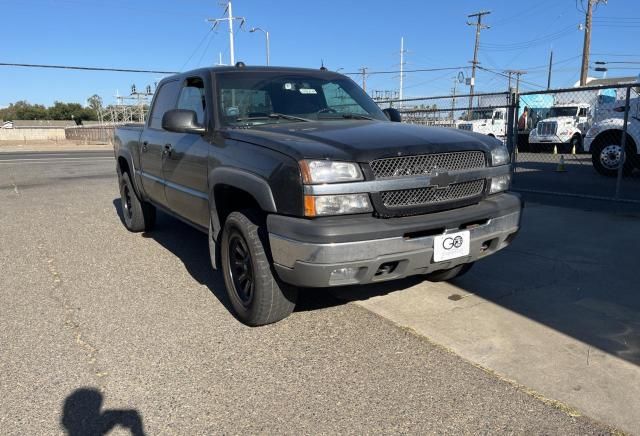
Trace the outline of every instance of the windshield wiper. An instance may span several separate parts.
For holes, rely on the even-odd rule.
[[[237,118],[236,121],[250,121],[255,120],[276,119],[284,119],[288,120],[306,122],[310,122],[314,120],[301,117],[279,113],[271,113],[267,115],[263,115],[247,117]]]
[[[369,120],[373,120],[375,119],[371,117],[366,115],[355,113],[335,113],[337,114],[332,114],[328,116],[319,117],[319,119],[336,119],[340,118],[347,119],[358,119]]]

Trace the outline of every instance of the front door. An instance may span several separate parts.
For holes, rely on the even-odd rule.
[[[162,118],[165,112],[174,108],[180,91],[180,82],[176,80],[163,83],[158,90],[153,105],[148,123],[140,139],[140,174],[144,191],[149,199],[160,205],[166,206],[166,201],[162,167],[166,153],[165,147],[168,143],[168,138],[175,135],[162,129]]]
[[[209,149],[210,145],[205,136],[197,134],[175,134],[171,139],[171,144],[166,144],[170,149],[165,154],[163,168],[163,173],[165,181],[165,193],[168,206],[170,210],[194,223],[206,228],[208,224],[209,214],[207,171]],[[198,123],[206,127],[208,121],[206,117],[206,93],[203,79],[199,77],[191,77],[182,82],[177,104],[178,109],[193,110],[197,115]]]

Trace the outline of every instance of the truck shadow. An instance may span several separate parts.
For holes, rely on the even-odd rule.
[[[206,286],[225,308],[231,312],[231,306],[228,300],[222,275],[217,271],[213,270],[210,264],[207,239],[204,234],[182,222],[158,210],[156,224],[153,231],[143,233],[142,236],[154,240],[181,260],[189,274],[200,284]],[[121,221],[123,220],[121,200],[118,198],[113,200],[113,204]]]
[[[153,231],[147,233],[143,233],[143,237],[154,240],[181,260],[189,274],[200,284],[206,286],[210,291],[229,312],[233,313],[226,291],[223,277],[220,271],[213,270],[210,263],[208,245],[206,236],[201,232],[163,212],[158,211],[156,225]],[[300,291],[296,312],[322,309],[344,304],[346,300],[336,298],[329,290],[321,289],[310,289]],[[118,198],[113,200],[114,207],[121,221],[123,220],[121,200]],[[391,288],[388,292],[392,292]]]

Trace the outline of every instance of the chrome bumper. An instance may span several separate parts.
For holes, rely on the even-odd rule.
[[[433,258],[434,235],[413,238],[397,237],[351,242],[321,244],[293,240],[273,233],[269,234],[271,250],[276,270],[283,281],[295,285],[307,287],[320,287],[367,283],[388,280],[450,268],[460,264],[469,263],[487,256],[507,246],[511,241],[519,229],[521,210],[489,219],[486,223],[470,229],[470,255],[451,260],[434,263]],[[342,268],[354,268],[359,271],[353,278],[346,280],[332,280],[332,272]],[[380,273],[382,265],[392,265],[392,271]],[[459,231],[459,227],[445,230],[445,233]]]

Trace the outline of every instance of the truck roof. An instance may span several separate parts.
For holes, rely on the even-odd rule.
[[[179,73],[163,78],[161,82],[182,77],[186,77],[194,75],[226,73],[235,72],[239,73],[260,72],[274,72],[300,74],[319,76],[321,75],[325,77],[330,76],[342,76],[341,74],[336,72],[325,69],[318,69],[294,67],[268,66],[244,66],[222,66],[201,68]]]
[[[589,103],[579,102],[572,103],[568,102],[566,102],[564,103],[555,104],[551,107],[590,107],[590,105]]]

